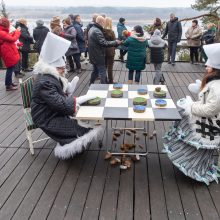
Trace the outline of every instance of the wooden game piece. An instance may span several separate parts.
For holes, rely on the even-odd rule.
[[[111,158],[112,156],[113,155],[109,152],[107,152],[105,156],[105,160],[107,160]]]
[[[87,104],[92,106],[99,105],[101,102],[101,98],[100,97],[96,97],[96,98],[88,101]]]
[[[137,97],[133,99],[133,105],[141,105],[146,106],[147,104],[147,99],[142,97]]]
[[[155,98],[165,98],[166,96],[166,91],[161,90],[161,88],[159,87],[157,87],[154,92],[153,95]]]
[[[137,91],[139,95],[145,95],[149,92],[145,89],[138,89]]]
[[[123,91],[119,90],[113,90],[111,93],[111,97],[114,98],[119,98],[123,97]]]
[[[116,83],[117,84],[113,84],[113,89],[119,90],[123,88],[123,85],[122,84]]]
[[[142,105],[134,105],[133,107],[133,111],[137,113],[144,113],[146,111],[146,107]]]
[[[161,87],[156,87],[155,90],[156,92],[160,92],[161,91]]]
[[[162,99],[158,99],[155,101],[155,105],[159,107],[165,107],[167,105],[167,101]]]

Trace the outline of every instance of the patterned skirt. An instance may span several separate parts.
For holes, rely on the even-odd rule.
[[[220,168],[216,166],[216,163],[214,159],[214,154],[216,150],[220,147],[218,143],[207,145],[208,141],[200,138],[196,138],[195,131],[190,120],[189,121],[189,116],[184,115],[182,110],[179,112],[182,116],[182,120],[179,122],[175,122],[168,132],[165,134],[164,138],[165,140],[163,152],[166,152],[169,158],[176,167],[187,176],[198,181],[206,183],[207,185],[214,180],[218,183],[218,178],[220,177],[219,172],[220,174]]]

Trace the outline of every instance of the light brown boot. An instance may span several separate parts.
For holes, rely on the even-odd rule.
[[[128,84],[133,84],[133,81],[132,80],[128,80]]]
[[[136,82],[134,83],[138,85],[139,83],[140,82]]]

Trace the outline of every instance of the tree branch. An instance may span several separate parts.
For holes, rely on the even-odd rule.
[[[189,18],[185,18],[178,21],[180,22],[184,21],[188,21],[198,19],[204,17],[212,17],[216,19],[218,22],[220,19],[217,15],[210,13],[206,13],[208,14],[204,14],[197,16]]]

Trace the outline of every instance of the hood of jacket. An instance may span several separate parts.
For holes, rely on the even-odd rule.
[[[150,42],[154,45],[161,45],[159,44],[164,43],[164,41],[161,37],[161,33],[157,28],[154,32],[154,33],[151,37]]]
[[[117,27],[122,26],[120,27],[125,27],[125,25],[124,24],[119,22],[117,25]]]
[[[35,64],[34,69],[34,74],[43,74],[41,75],[45,74],[50,75],[56,78],[61,81],[63,85],[63,89],[64,93],[66,93],[68,84],[68,79],[67,79],[64,77],[60,76],[60,75],[56,68],[48,64],[41,59],[39,59],[39,61]]]
[[[94,23],[94,25],[92,26],[94,26],[101,30],[102,31],[105,29],[100,25],[98,23]]]
[[[133,32],[132,32],[130,37],[131,37],[141,42],[147,41],[146,40],[145,36],[141,36],[140,38],[139,33]]]

